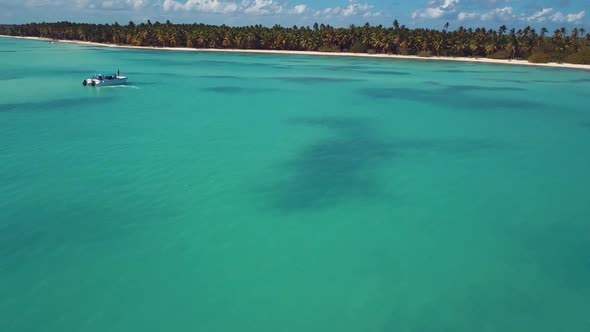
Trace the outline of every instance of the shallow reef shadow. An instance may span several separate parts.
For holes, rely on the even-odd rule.
[[[184,67],[197,68],[201,67],[214,68],[221,68],[225,69],[234,66],[259,67],[268,68],[267,64],[260,62],[243,62],[239,61],[217,60],[205,60],[198,57],[185,57],[181,59],[172,59],[168,57],[147,57],[140,60],[141,62],[164,67]],[[139,59],[127,58],[126,61],[137,62]]]
[[[210,87],[201,89],[202,91],[209,92],[227,94],[236,94],[243,93],[245,89],[241,87],[233,86],[217,86],[215,87]]]
[[[474,86],[452,86],[444,87],[444,85],[436,84],[434,85],[442,87],[428,90],[412,88],[364,88],[356,90],[359,94],[372,99],[382,99],[403,100],[440,105],[450,106],[454,108],[476,110],[491,110],[507,108],[520,109],[518,110],[534,109],[542,104],[535,101],[506,97],[500,100],[492,98],[468,94],[465,92],[474,91],[481,91],[498,89],[500,91],[504,91],[507,89],[500,87],[501,88]]]
[[[405,76],[412,75],[408,72],[399,71],[389,70],[362,70],[364,71],[359,71],[366,74],[375,75],[382,75],[401,76]]]
[[[368,198],[377,196],[380,191],[377,179],[371,171],[381,161],[393,158],[395,154],[393,145],[383,142],[367,125],[366,121],[358,119],[331,117],[323,118],[296,118],[289,122],[295,125],[315,126],[332,130],[336,136],[320,140],[306,146],[297,153],[293,159],[281,165],[282,170],[291,175],[286,182],[277,184],[271,191],[271,197],[274,206],[283,212],[290,213],[304,210],[325,208],[351,198]]]
[[[84,109],[98,98],[96,97],[85,97],[83,98],[67,98],[55,99],[44,101],[23,102],[9,103],[0,103],[0,112],[25,111],[34,111],[57,110],[69,109],[80,106],[80,109]],[[115,102],[116,96],[111,96],[107,99],[100,99],[101,104]]]
[[[260,93],[270,93],[280,91],[280,89],[272,88],[260,88],[250,87],[228,86],[216,86],[212,87],[201,88],[201,91],[208,92],[220,94],[238,94],[247,93],[251,94]]]
[[[496,82],[505,83],[512,83],[525,84],[529,81],[524,80],[514,79],[503,79],[497,78],[499,79],[493,78],[481,78],[480,80]]]
[[[486,74],[490,73],[495,74],[526,74],[530,73],[528,71],[506,70],[495,70],[490,72],[490,71],[477,70],[461,69],[442,69],[438,70],[434,70],[434,72],[449,73],[459,73],[480,74]]]
[[[474,70],[455,69],[442,69],[438,70],[434,70],[434,72],[449,73],[484,73],[484,71]]]
[[[271,77],[271,79],[304,84],[309,84],[332,83],[348,83],[364,81],[363,79],[348,78],[330,77],[323,77],[301,76],[293,76],[291,77]]]
[[[449,92],[457,92],[480,91],[505,91],[509,92],[516,91],[525,91],[528,89],[521,87],[492,86],[471,85],[467,84],[444,84],[440,82],[434,81],[426,81],[423,83],[443,88]]]
[[[482,152],[498,148],[495,143],[484,140],[470,139],[444,140],[389,138],[380,133],[378,128],[369,120],[361,118],[333,117],[303,117],[290,119],[289,123],[293,125],[323,128],[330,131],[334,135],[306,145],[289,160],[279,165],[281,174],[290,175],[266,190],[273,207],[284,213],[293,213],[336,206],[350,199],[375,199],[389,194],[385,191],[379,178],[380,166],[403,157],[410,151],[434,151],[461,156]]]
[[[240,79],[244,79],[244,77],[237,76],[231,75],[203,75],[199,76],[202,78],[215,79],[233,79],[235,80]]]
[[[326,70],[339,72],[346,71],[369,70],[373,68],[370,66],[363,65],[359,64],[360,65],[320,65],[312,66],[310,67],[315,67],[321,69],[326,69]]]

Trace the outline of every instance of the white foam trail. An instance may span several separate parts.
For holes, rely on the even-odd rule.
[[[140,89],[140,87],[131,85],[118,85],[114,86],[105,86],[100,88],[125,88],[136,89]]]

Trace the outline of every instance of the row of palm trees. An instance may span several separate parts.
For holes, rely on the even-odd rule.
[[[200,24],[180,24],[148,22],[137,24],[130,22],[126,25],[115,23],[111,25],[83,24],[67,22],[49,23],[35,23],[0,27],[1,33],[19,36],[29,36],[142,46],[168,47],[216,48],[285,50],[373,52],[378,53],[460,56],[480,57],[521,58],[525,59],[535,52],[544,52],[559,60],[590,46],[590,35],[582,28],[575,28],[568,32],[565,28],[555,29],[551,35],[545,27],[538,32],[529,26],[519,30],[509,29],[503,25],[496,30],[481,28],[460,28],[450,32],[446,23],[443,30],[427,29],[409,29],[395,21],[391,27],[365,25],[361,26],[351,25],[347,28],[335,28],[331,26],[317,23],[312,26],[287,28],[279,25],[269,28],[259,25],[240,27],[219,26]]]

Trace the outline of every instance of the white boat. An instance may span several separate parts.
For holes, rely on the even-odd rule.
[[[110,73],[99,73],[95,74],[90,78],[82,81],[83,86],[104,86],[123,85],[127,83],[127,77],[119,75],[115,73]]]

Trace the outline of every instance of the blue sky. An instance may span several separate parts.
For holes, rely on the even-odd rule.
[[[240,25],[261,24],[268,26],[278,24],[285,26],[299,25],[311,25],[315,22],[330,24],[336,26],[360,25],[368,22],[374,25],[382,24],[388,26],[397,18],[400,23],[412,27],[427,27],[442,28],[445,22],[449,22],[451,30],[460,26],[471,27],[482,26],[494,28],[504,24],[510,27],[521,27],[528,25],[538,28],[545,26],[551,29],[560,26],[584,28],[590,31],[590,0],[385,0],[323,0],[319,1],[303,0],[0,0],[0,23],[23,23],[35,21],[52,21],[65,20],[81,22],[110,23],[117,21],[124,24],[130,20],[140,22],[148,19],[164,21],[168,19],[174,22],[200,22],[212,24]]]

